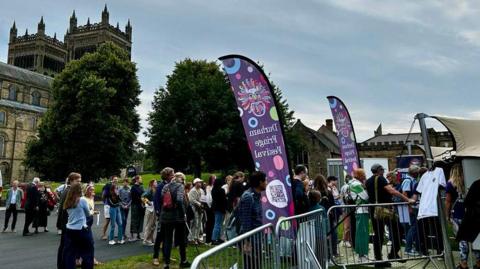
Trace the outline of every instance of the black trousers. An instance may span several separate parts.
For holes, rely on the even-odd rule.
[[[352,242],[352,247],[356,246],[355,245],[356,227],[356,215],[354,211],[350,216],[350,235]]]
[[[396,219],[389,221],[374,218],[374,210],[371,210],[370,215],[372,223],[374,234],[374,243],[373,241],[375,258],[377,260],[382,260],[382,247],[384,243],[385,227],[386,226],[388,227],[391,236],[392,246],[389,253],[389,256],[397,256],[399,251],[401,247],[401,241],[399,229],[398,220]]]
[[[185,235],[186,231],[185,230],[185,226],[184,222],[177,222],[173,223],[162,223],[161,225],[163,226],[164,232],[163,251],[163,255],[165,264],[170,264],[171,250],[173,246],[173,238],[175,235],[175,241],[179,248],[179,250],[181,259],[180,263],[186,261],[186,248]]]
[[[205,226],[205,231],[206,237],[205,242],[208,243],[212,242],[212,236],[215,220],[215,218],[213,210],[211,208],[207,208],[206,211],[207,216],[207,220]]]
[[[23,232],[23,234],[25,234],[29,232],[29,227],[33,222],[35,218],[36,211],[33,209],[25,209],[25,222]]]
[[[438,254],[442,253],[444,248],[443,243],[443,237],[441,231],[441,226],[439,217],[429,217],[418,220],[418,235],[420,243],[420,253],[427,255],[428,253],[428,249],[432,249],[436,250]]]
[[[156,224],[160,227],[157,228],[157,233],[154,244],[153,253],[153,258],[155,259],[159,259],[160,245],[164,240],[165,234],[163,226],[160,221]]]
[[[60,242],[57,253],[57,269],[63,269],[65,268],[63,258],[63,254],[65,238],[65,230],[67,229],[62,229],[62,232]]]
[[[85,228],[81,230],[74,230],[66,229],[65,232],[64,244],[63,253],[63,258],[65,269],[76,269],[76,261],[77,257],[82,258],[82,262],[81,269],[93,269],[94,265],[94,244],[91,230],[89,228]]]
[[[11,225],[11,229],[14,230],[16,225],[17,217],[17,213],[16,204],[11,204],[6,210],[5,216],[5,220],[4,229],[7,229],[9,221],[11,215],[13,215],[12,223]]]

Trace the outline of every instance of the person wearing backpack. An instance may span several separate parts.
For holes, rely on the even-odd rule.
[[[160,213],[161,215],[162,199],[162,191],[165,185],[166,185],[175,177],[175,173],[173,169],[169,167],[166,167],[160,172],[162,180],[157,182],[157,188],[153,198],[153,202],[154,208],[157,218],[157,233],[154,244],[153,253],[153,262],[152,260],[153,265],[158,266],[160,265],[159,260],[160,244],[162,244],[164,239],[164,228],[161,224]]]
[[[408,206],[403,206],[409,210],[409,223],[404,223],[404,229],[406,236],[405,254],[414,256],[419,255],[418,251],[420,250],[420,239],[418,236],[417,225],[418,205],[414,205]],[[420,167],[415,165],[411,165],[408,170],[408,174],[401,184],[401,192],[410,199],[414,196],[415,187],[417,183],[416,179],[419,175]],[[415,244],[416,252],[413,247],[413,242]]]
[[[173,246],[173,236],[175,236],[175,243],[178,245],[181,258],[180,265],[181,268],[188,268],[192,265],[187,261],[186,252],[186,239],[185,241],[186,226],[185,191],[182,183],[172,179],[169,183],[164,186],[162,190],[162,203],[160,215],[161,223],[164,230],[163,251],[164,269],[170,269],[170,260],[171,250]]]

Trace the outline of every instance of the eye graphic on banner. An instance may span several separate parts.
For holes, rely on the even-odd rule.
[[[330,96],[326,98],[328,99],[337,132],[337,137],[339,144],[342,158],[342,162],[345,170],[347,174],[352,175],[354,169],[360,168],[359,167],[360,162],[357,147],[355,135],[351,118],[346,107],[340,99],[334,96]]]
[[[267,188],[262,194],[263,223],[276,222],[280,216],[286,217],[294,214],[294,209],[291,191],[290,172],[284,138],[283,126],[278,112],[276,99],[270,84],[262,69],[253,61],[243,56],[237,55],[229,55],[220,58],[232,88],[249,146],[250,152],[255,165],[255,169],[265,172],[267,176]]]

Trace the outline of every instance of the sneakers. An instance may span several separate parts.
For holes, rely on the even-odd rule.
[[[114,245],[117,243],[113,240],[111,240],[107,243],[110,245]]]
[[[14,229],[11,230],[12,233],[16,233],[16,230]]]
[[[367,256],[360,256],[358,260],[360,264],[361,263],[365,263],[369,262],[369,260]]]
[[[149,241],[143,241],[143,245],[148,246],[152,246],[155,244],[153,242]]]
[[[345,247],[350,248],[352,247],[351,243],[348,241],[343,241],[342,245]]]
[[[184,261],[180,263],[180,268],[190,268],[191,266],[191,265],[188,261]]]
[[[414,250],[409,250],[411,251],[405,251],[404,253],[408,256],[420,256],[420,253],[419,253]]]
[[[125,239],[124,241],[123,239],[118,242],[118,243],[122,245],[125,244]]]
[[[57,234],[60,235],[62,234],[62,230],[57,230]]]
[[[153,259],[152,264],[155,266],[159,266],[160,264],[159,260],[160,259],[157,258]]]
[[[2,233],[6,233],[7,229],[8,228],[4,228],[2,231]]]
[[[101,240],[107,240],[107,236],[105,235],[104,234],[101,238]],[[61,233],[60,232],[60,234],[61,234]]]

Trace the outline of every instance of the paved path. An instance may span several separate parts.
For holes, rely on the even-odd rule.
[[[51,231],[47,233],[40,232],[39,234],[27,237],[21,236],[24,223],[24,213],[19,213],[16,227],[17,233],[0,233],[0,268],[31,269],[56,269],[56,263],[57,251],[60,239],[60,235],[57,235],[55,225],[57,216],[54,212],[48,219],[48,229]],[[93,228],[95,243],[95,256],[100,262],[118,259],[124,257],[151,253],[153,248],[144,246],[140,241],[128,243],[121,245],[109,246],[106,241],[100,240],[102,225],[102,218],[98,227],[94,224]],[[3,229],[5,214],[5,210],[0,210],[0,227]],[[103,211],[103,206],[97,205],[97,210]],[[34,230],[30,229],[31,233]]]

